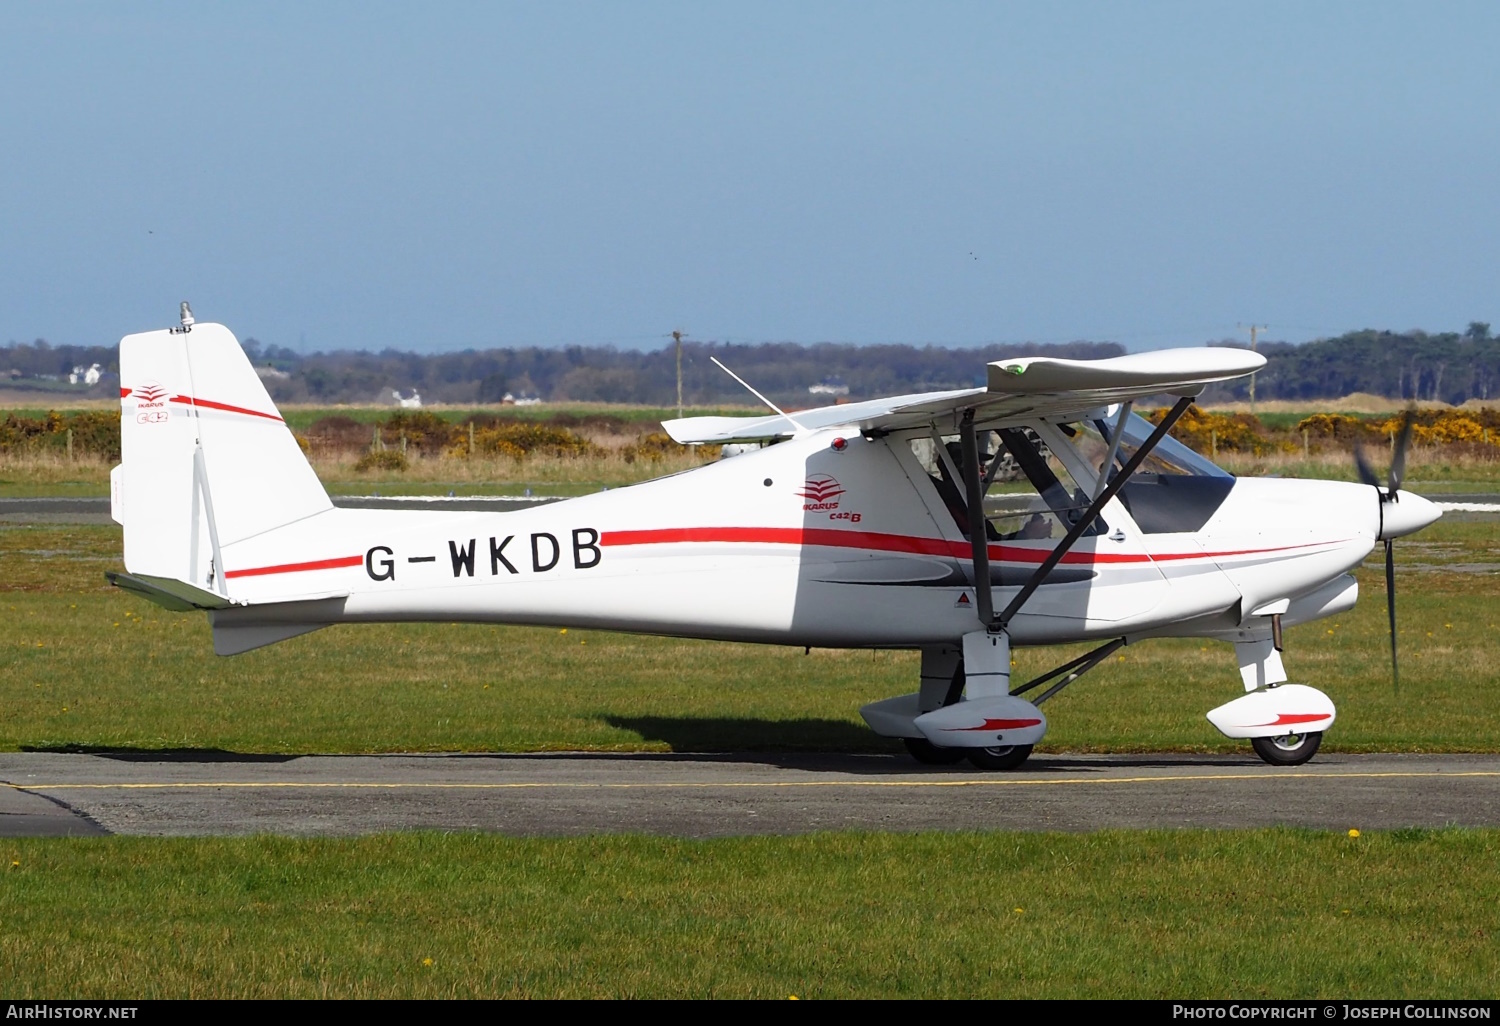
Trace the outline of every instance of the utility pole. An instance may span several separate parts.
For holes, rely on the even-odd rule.
[[[1268,329],[1268,325],[1249,324],[1239,326],[1243,329],[1248,329],[1250,337],[1250,350],[1255,353],[1258,333]],[[1255,382],[1256,376],[1252,373],[1249,379],[1249,401],[1251,415],[1255,414]]]
[[[671,334],[675,341],[676,355],[676,381],[677,415],[680,420],[683,416],[682,361],[682,337],[683,333],[679,330],[674,330]]]

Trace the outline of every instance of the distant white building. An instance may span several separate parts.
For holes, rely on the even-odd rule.
[[[285,380],[291,377],[290,373],[279,369],[270,365],[255,368],[257,375],[263,380]]]
[[[421,398],[417,390],[413,389],[410,397],[403,397],[399,390],[392,390],[392,395],[402,409],[416,409],[421,408],[422,404]]]
[[[81,382],[87,386],[92,386],[98,384],[101,378],[101,368],[99,364],[95,363],[86,369],[80,365],[74,367],[68,378],[69,384],[77,384]]]
[[[507,405],[527,406],[538,405],[542,404],[542,399],[538,396],[525,396],[517,397],[507,391],[501,399],[501,403]]]
[[[849,395],[850,389],[848,385],[835,379],[825,379],[825,380],[808,388],[809,395],[840,397]]]

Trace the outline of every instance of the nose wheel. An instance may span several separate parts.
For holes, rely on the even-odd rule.
[[[1308,732],[1299,734],[1289,734],[1271,737],[1257,737],[1251,739],[1252,746],[1257,755],[1266,763],[1277,766],[1295,766],[1304,764],[1312,758],[1319,748],[1323,732]]]

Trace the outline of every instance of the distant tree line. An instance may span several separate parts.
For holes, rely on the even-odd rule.
[[[284,347],[264,346],[252,338],[243,343],[277,402],[340,403],[391,402],[391,392],[417,390],[425,402],[494,403],[506,396],[539,396],[550,401],[592,401],[672,406],[676,399],[674,346],[649,351],[577,346],[474,350],[426,355],[392,349],[303,354]],[[683,400],[691,406],[749,402],[746,392],[709,361],[715,356],[775,401],[800,406],[830,400],[809,395],[808,387],[822,383],[847,386],[850,399],[979,385],[985,381],[985,363],[1027,354],[1091,360],[1124,353],[1117,343],[999,344],[970,348],[928,346],[771,343],[743,344],[693,341],[683,345]],[[1256,377],[1256,399],[1320,400],[1361,392],[1397,398],[1437,399],[1458,405],[1468,399],[1500,400],[1500,343],[1486,323],[1474,322],[1462,333],[1391,332],[1368,329],[1299,345],[1270,341],[1258,347],[1269,363]],[[75,367],[99,363],[107,376],[93,392],[104,396],[119,386],[116,347],[55,346],[39,341],[0,347],[0,385],[52,384]],[[1205,402],[1248,398],[1249,383],[1244,379],[1208,390]]]
[[[1298,345],[1274,341],[1257,347],[1268,360],[1266,368],[1255,376],[1257,400],[1295,400],[1336,398],[1359,392],[1400,399],[1437,400],[1458,405],[1470,399],[1485,401],[1500,399],[1500,340],[1493,336],[1487,323],[1473,321],[1463,333],[1390,332],[1367,329]],[[1216,387],[1204,400],[1248,398],[1248,378]]]

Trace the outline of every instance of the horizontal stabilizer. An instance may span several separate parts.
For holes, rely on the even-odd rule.
[[[183,582],[167,578],[106,571],[106,577],[112,585],[141,596],[163,608],[180,612],[187,611],[230,608],[234,604],[225,598]]]
[[[213,630],[215,653],[222,656],[234,655],[318,630],[342,620],[348,594],[339,594],[317,598],[243,606],[211,612],[209,617]]]
[[[214,650],[217,655],[226,656],[238,654],[328,627],[328,623],[284,623],[280,624],[249,624],[228,626],[217,624],[213,627]]]

